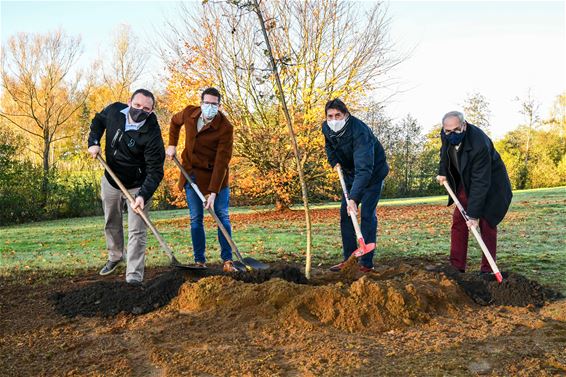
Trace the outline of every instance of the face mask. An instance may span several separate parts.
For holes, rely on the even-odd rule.
[[[447,135],[442,129],[442,132],[446,138],[449,142],[449,143],[453,145],[457,145],[461,143],[465,135],[465,132],[463,131],[459,132],[461,133],[452,132],[449,134]]]
[[[216,105],[206,104],[202,104],[201,106],[201,110],[204,118],[209,120],[213,118],[217,115],[218,111],[218,106]]]
[[[139,123],[147,119],[151,113],[147,112],[142,109],[138,109],[130,106],[129,114],[134,123]]]
[[[346,122],[346,119],[338,120],[334,119],[336,120],[328,120],[327,123],[331,130],[332,130],[335,132],[337,132],[341,130],[344,126]]]

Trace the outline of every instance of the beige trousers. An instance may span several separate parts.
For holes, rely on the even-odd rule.
[[[146,225],[141,217],[133,211],[128,201],[121,191],[115,188],[110,184],[104,175],[101,184],[101,197],[103,206],[105,221],[105,233],[109,261],[117,261],[123,258],[127,262],[126,275],[126,281],[142,281],[144,276],[145,251],[147,238]],[[125,259],[124,257],[124,236],[122,211],[125,202],[127,202],[128,212],[128,243]],[[151,199],[144,205],[144,213],[148,215],[151,204]],[[139,190],[139,187],[127,190],[134,196]]]

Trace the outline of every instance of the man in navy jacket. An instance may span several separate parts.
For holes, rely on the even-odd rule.
[[[340,222],[342,238],[344,262],[330,268],[334,271],[342,270],[345,262],[357,248],[357,242],[354,229],[348,213],[357,214],[358,206],[361,205],[361,231],[367,244],[376,242],[377,234],[377,221],[376,208],[380,197],[384,179],[389,171],[384,150],[381,144],[366,124],[350,114],[345,104],[339,99],[335,99],[328,102],[325,107],[326,119],[321,128],[325,138],[325,147],[328,160],[333,169],[338,163],[343,171],[350,198],[347,202],[343,195],[340,214]],[[372,272],[374,250],[360,258],[360,272]]]
[[[512,197],[511,184],[504,164],[488,136],[479,128],[465,121],[462,113],[453,111],[446,114],[442,120],[440,161],[437,179],[441,185],[447,181],[466,211],[470,219],[467,223],[456,207],[454,211],[451,232],[450,264],[462,272],[466,270],[467,249],[469,232],[467,228],[479,226],[483,240],[494,260],[496,259],[496,248],[497,226],[503,219],[508,210]],[[481,265],[481,273],[487,274],[492,271],[487,260],[483,255]],[[448,205],[452,204],[453,199],[449,198]]]

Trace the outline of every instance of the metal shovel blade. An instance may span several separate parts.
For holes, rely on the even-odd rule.
[[[269,269],[269,265],[250,257],[244,257],[242,261],[245,265],[250,267],[253,269],[262,270]]]
[[[239,272],[243,272],[247,271],[247,268],[245,264],[239,261],[233,261],[233,265],[235,269]]]
[[[374,250],[376,246],[376,244],[375,243],[371,243],[369,244],[365,244],[364,246],[360,246],[356,251],[355,249],[354,253],[353,253],[355,257],[360,257]]]
[[[194,265],[187,265],[181,264],[172,254],[171,257],[171,266],[178,269],[189,270],[206,270],[206,267],[202,266]]]

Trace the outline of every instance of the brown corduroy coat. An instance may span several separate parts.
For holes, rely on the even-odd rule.
[[[197,122],[201,114],[201,107],[189,105],[183,110],[172,117],[170,124],[168,145],[177,146],[181,127],[185,125],[185,147],[181,155],[181,163],[190,175],[195,177],[196,183],[203,194],[217,193],[223,188],[228,186],[229,178],[229,163],[232,157],[233,145],[233,127],[224,114],[219,112],[211,122],[204,126],[201,131],[197,133]],[[179,187],[182,191],[187,180],[180,173]]]

